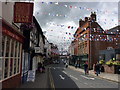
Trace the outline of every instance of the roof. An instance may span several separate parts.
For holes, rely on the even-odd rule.
[[[39,33],[40,32],[41,33],[43,40],[44,45],[45,43],[45,36],[44,36],[41,28],[38,22],[35,17],[34,15],[33,17],[33,22],[34,22],[36,27]]]

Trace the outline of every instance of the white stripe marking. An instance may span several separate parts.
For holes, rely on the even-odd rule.
[[[83,77],[87,79],[95,80],[94,79],[96,78],[91,78],[81,75]]]
[[[61,75],[59,75],[63,81],[64,79],[66,78]]]
[[[64,71],[61,71],[66,74],[68,74]]]
[[[79,79],[71,75],[69,76],[77,80]]]
[[[89,84],[87,83],[83,83],[87,85]]]

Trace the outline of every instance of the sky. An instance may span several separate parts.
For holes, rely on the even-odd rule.
[[[62,48],[65,50],[67,50],[70,44],[74,39],[73,35],[79,26],[79,19],[83,19],[83,21],[85,17],[90,17],[91,12],[96,12],[97,16],[97,21],[100,26],[105,30],[112,28],[118,25],[118,2],[34,2],[34,15],[39,23],[44,33],[44,34],[50,43],[54,43],[54,44],[58,45],[58,48]]]

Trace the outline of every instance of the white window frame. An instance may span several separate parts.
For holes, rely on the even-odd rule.
[[[9,54],[8,59],[9,57],[8,62],[8,77],[10,77],[10,65],[11,53],[11,49],[12,39],[10,37],[10,41],[9,44],[10,42],[9,46],[10,44],[9,49]]]
[[[2,79],[4,79],[4,75],[5,65],[5,60],[6,48],[7,36],[5,36],[5,43],[4,41],[5,45],[4,48],[3,61],[3,74],[2,77],[3,75]]]
[[[21,68],[21,60],[22,56],[21,58],[22,54],[22,44],[20,42],[20,49],[19,47],[20,50],[19,61],[20,59],[19,64],[19,74],[21,70],[20,66]]]
[[[3,40],[4,46],[4,50],[3,48],[4,52],[3,50],[3,55],[4,56],[0,57],[1,60],[2,58],[2,79],[0,81],[1,82],[14,76],[15,76],[20,73],[20,71],[21,67],[20,69],[21,65],[21,61],[22,47],[22,43],[19,42],[8,36],[4,35],[3,38],[4,36],[4,42]],[[4,78],[5,74],[5,62],[6,58],[7,58],[8,58],[8,69],[7,76],[8,77]],[[7,46],[7,42],[8,38],[10,38],[9,47],[9,51],[8,56],[9,57],[6,57],[6,52],[7,47],[5,46]],[[12,62],[13,63],[12,66],[12,74],[10,77],[10,63],[11,57],[13,59]],[[15,65],[14,67],[14,61],[17,60],[16,64],[16,72],[14,75],[14,69]],[[17,49],[16,51],[15,47],[17,43]],[[16,57],[15,58],[15,53],[17,53]],[[18,60],[20,60],[19,62],[19,66],[18,64]],[[11,52],[12,54],[13,53],[13,56],[11,56]],[[12,49],[14,49],[13,52],[12,52]],[[13,48],[11,48],[12,46],[13,45]],[[19,56],[17,55],[20,54]],[[19,71],[17,72],[18,69]],[[14,44],[12,44],[13,42]]]

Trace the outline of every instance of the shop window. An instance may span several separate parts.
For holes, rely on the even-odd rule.
[[[111,59],[113,59],[115,57],[114,54],[111,54]]]
[[[14,76],[12,75],[16,74],[20,72],[20,58],[21,60],[20,56],[21,57],[20,53],[21,55],[22,44],[21,44],[18,42],[7,36],[4,36],[3,34],[2,39],[2,57],[0,57],[0,81],[10,77],[10,76]]]
[[[13,66],[12,68],[13,64],[13,58],[11,58],[10,61],[10,75],[11,77],[13,70]]]
[[[16,74],[16,59],[14,59],[14,74]]]
[[[15,42],[15,53],[14,66],[14,74],[18,73],[16,72],[17,68],[17,58],[18,60],[17,56],[18,48],[17,50],[18,44],[18,42]]]
[[[0,82],[2,79],[2,58],[0,58]]]
[[[120,60],[120,54],[116,54],[116,60]]]
[[[10,39],[11,38],[7,37],[6,48],[6,52],[5,57],[8,57],[9,53],[10,45]]]
[[[5,44],[4,46],[5,42],[5,36],[2,36],[2,57],[4,53],[4,48]]]
[[[7,78],[8,76],[8,64],[9,66],[8,58],[6,58],[5,61],[5,67],[4,74],[4,78]]]
[[[16,41],[12,40],[11,49],[11,57],[15,57],[13,56],[14,52],[14,42]]]
[[[18,50],[17,54],[18,52],[17,59],[17,68],[16,66],[17,70],[17,73],[19,73],[19,67],[20,57],[19,59],[20,55],[20,44],[18,42]]]

